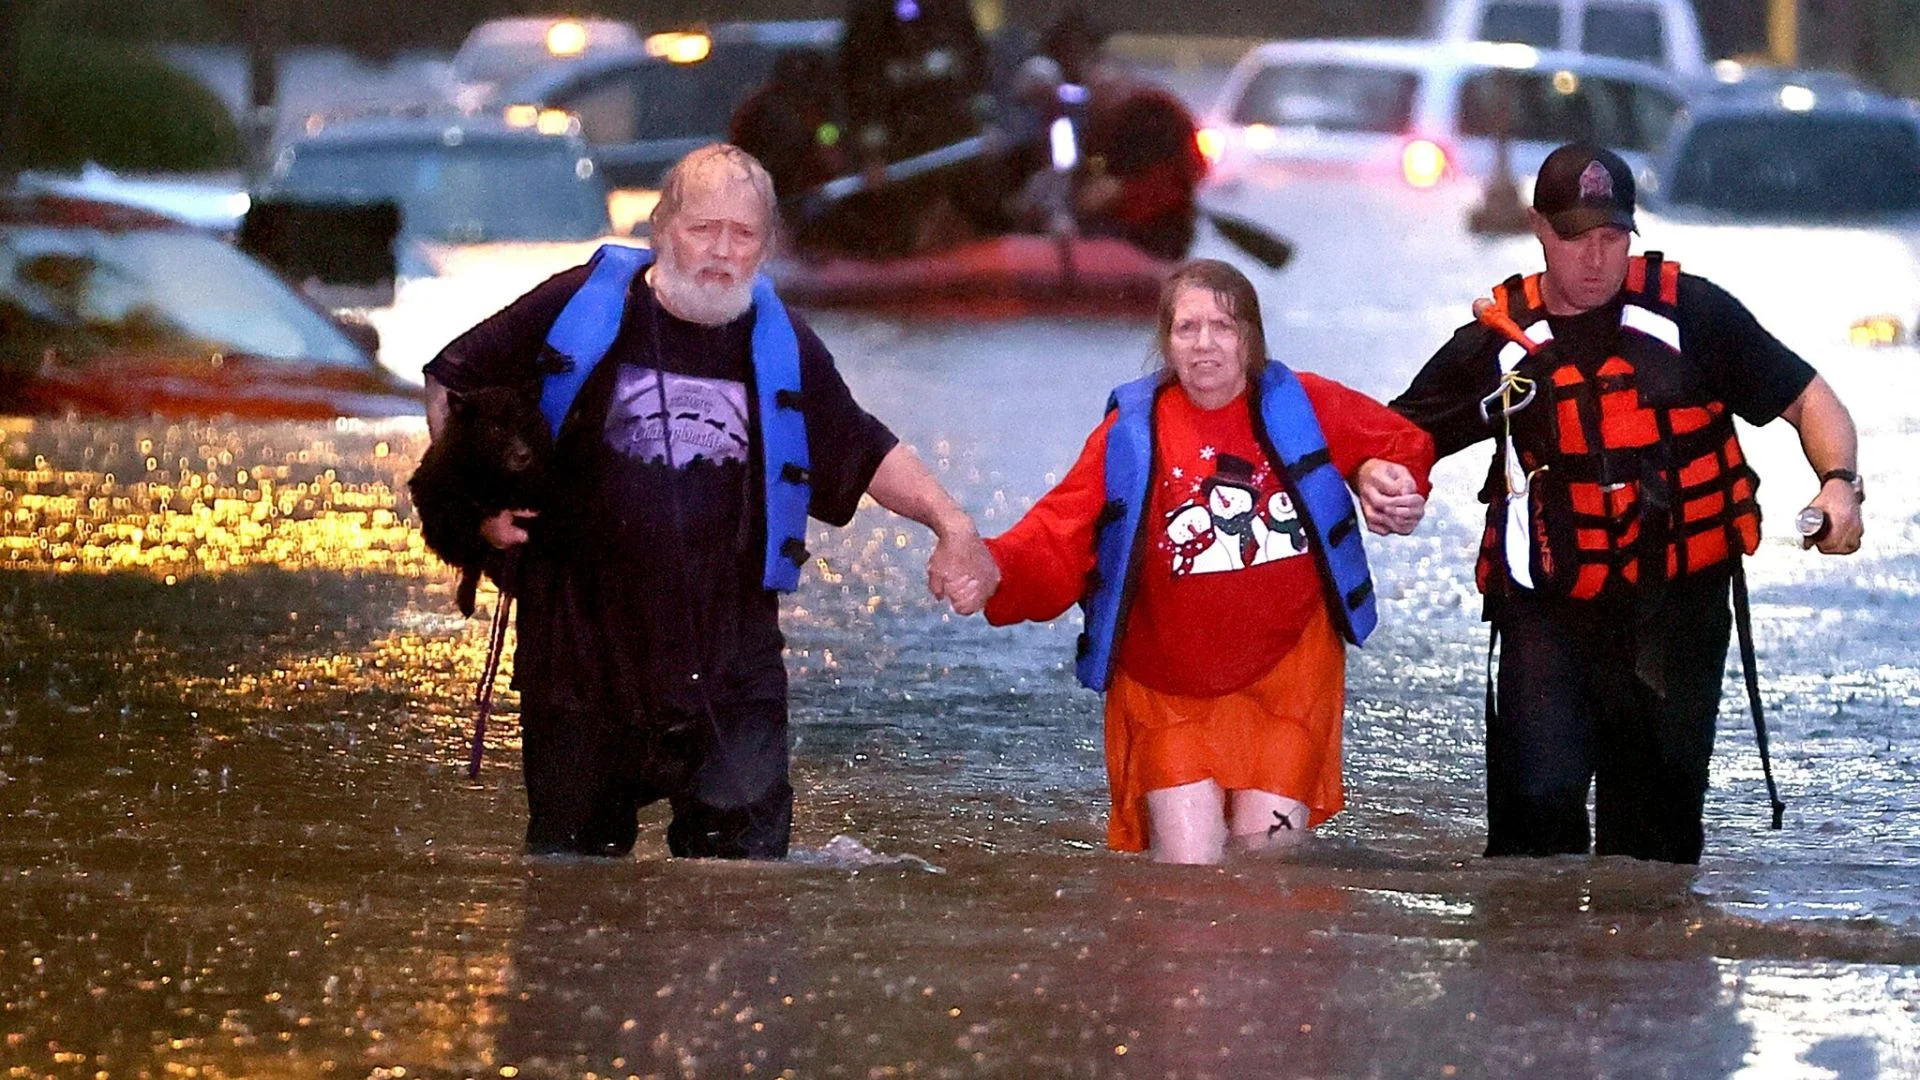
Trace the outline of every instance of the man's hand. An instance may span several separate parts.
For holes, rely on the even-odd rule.
[[[1000,570],[970,519],[963,516],[958,522],[936,529],[937,541],[927,567],[929,591],[934,597],[947,600],[958,614],[965,616],[979,612],[997,589],[1000,579]]]
[[[517,519],[538,517],[537,512],[524,509],[508,509],[499,512],[483,520],[480,527],[481,536],[494,548],[504,550],[523,544],[530,538]]]
[[[1818,493],[1808,506],[1825,512],[1828,524],[1826,532],[1814,546],[1824,554],[1837,555],[1852,554],[1859,549],[1863,532],[1860,501],[1851,485],[1835,480],[1823,484]]]
[[[1354,474],[1354,487],[1358,495],[1363,516],[1370,531],[1382,535],[1393,533],[1404,535],[1411,534],[1424,515],[1425,498],[1419,494],[1417,484],[1411,471],[1404,466],[1384,459],[1370,458],[1360,464]]]

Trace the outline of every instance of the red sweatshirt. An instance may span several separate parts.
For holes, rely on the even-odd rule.
[[[1200,410],[1178,389],[1162,393],[1155,404],[1155,455],[1141,569],[1117,659],[1128,675],[1155,690],[1183,696],[1218,696],[1248,687],[1294,646],[1314,605],[1324,603],[1324,593],[1297,514],[1255,438],[1246,394],[1218,410]],[[1092,434],[1069,473],[1006,533],[987,542],[1004,576],[985,613],[994,625],[1055,618],[1080,599],[1095,559],[1095,523],[1105,502],[1104,458],[1107,435],[1116,417],[1111,414]],[[1367,458],[1387,459],[1411,469],[1424,495],[1435,453],[1427,433],[1368,397],[1321,376],[1298,374],[1327,440],[1335,469],[1347,478]]]

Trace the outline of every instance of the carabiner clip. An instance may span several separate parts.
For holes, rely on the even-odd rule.
[[[1503,375],[1500,385],[1491,393],[1480,400],[1478,408],[1481,419],[1485,422],[1491,422],[1493,407],[1497,402],[1501,417],[1506,417],[1524,409],[1535,399],[1536,385],[1534,380],[1509,371]],[[1516,389],[1520,395],[1517,401],[1511,400]]]

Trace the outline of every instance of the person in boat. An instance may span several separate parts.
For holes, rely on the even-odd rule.
[[[840,54],[840,80],[846,102],[853,156],[860,169],[875,178],[886,165],[979,135],[992,113],[989,54],[967,0],[851,0],[846,10]],[[855,254],[886,257],[939,249],[996,229],[998,197],[981,166],[957,166],[875,189],[848,200],[845,216],[854,225],[838,245]]]
[[[729,123],[730,142],[749,153],[764,166],[781,196],[808,190],[845,173],[849,163],[841,137],[843,130],[836,111],[834,77],[828,57],[812,48],[787,49],[777,56],[768,82],[739,104]]]
[[[675,856],[774,858],[788,850],[793,797],[788,775],[788,720],[777,594],[795,589],[806,561],[807,518],[845,525],[863,495],[935,531],[928,581],[938,597],[954,576],[974,583],[997,572],[972,523],[909,448],[855,402],[821,341],[758,274],[776,223],[772,182],[760,164],[735,146],[713,145],[694,151],[669,170],[652,221],[655,253],[610,244],[589,263],[553,277],[453,341],[426,366],[429,431],[444,430],[450,395],[495,384],[530,388],[558,433],[554,474],[563,478],[548,507],[525,528],[518,510],[487,519],[481,531],[494,547],[522,549],[515,684],[521,690],[528,851],[622,857],[637,840],[636,808],[663,798],[673,805],[666,845]]]
[[[851,0],[846,11],[840,54],[840,73],[853,135],[861,151],[882,161],[894,161],[956,142],[978,132],[990,109],[988,52],[967,0]]]
[[[783,51],[776,58],[769,81],[742,102],[730,120],[728,139],[764,165],[780,198],[787,241],[799,248],[811,250],[825,245],[833,235],[859,223],[831,213],[804,215],[796,198],[849,171],[854,160],[848,153],[836,105],[837,94],[831,60],[817,49],[797,48]]]
[[[1198,212],[1196,192],[1208,169],[1198,146],[1196,122],[1184,105],[1167,90],[1133,76],[1105,55],[1106,30],[1078,5],[1072,5],[1054,22],[1042,39],[1042,56],[1054,61],[1061,81],[1054,90],[1057,99],[1086,102],[1074,117],[1081,142],[1072,185],[1072,215],[1079,233],[1115,236],[1158,258],[1176,260],[1185,257],[1194,237]],[[1035,202],[1028,199],[1026,218],[1031,227]],[[1048,182],[1041,173],[1033,174],[1039,184]]]
[[[1002,575],[998,586],[964,579],[951,591],[957,611],[983,606],[991,624],[1054,620],[1077,601],[1087,613],[1076,674],[1085,686],[1105,693],[1106,757],[1111,796],[1109,846],[1179,863],[1217,863],[1228,849],[1292,844],[1343,808],[1341,748],[1346,646],[1363,642],[1375,623],[1375,600],[1350,489],[1359,494],[1366,527],[1377,533],[1409,533],[1422,517],[1433,446],[1421,429],[1351,388],[1270,360],[1256,293],[1245,275],[1224,262],[1197,259],[1174,270],[1162,294],[1156,321],[1160,370],[1114,390],[1104,418],[1065,477],[1004,535],[986,541]]]
[[[1730,630],[1729,595],[1745,624],[1741,559],[1759,544],[1758,477],[1743,455],[1732,417],[1760,426],[1782,416],[1795,427],[1819,485],[1811,504],[1821,552],[1846,555],[1858,549],[1862,534],[1855,430],[1846,407],[1813,368],[1774,337],[1732,295],[1656,252],[1631,255],[1636,189],[1627,163],[1605,148],[1576,142],[1556,149],[1540,166],[1528,216],[1545,258],[1545,271],[1505,281],[1431,358],[1392,405],[1431,434],[1441,457],[1491,438],[1496,447],[1482,497],[1489,507],[1476,574],[1500,654],[1497,682],[1490,689],[1486,739],[1488,856],[1550,856],[1595,852],[1678,863],[1698,863],[1703,847],[1703,807]],[[1758,725],[1758,695],[1749,657],[1749,685]],[[1595,791],[1591,834],[1587,801]]]

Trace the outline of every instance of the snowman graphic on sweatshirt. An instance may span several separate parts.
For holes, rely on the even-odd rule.
[[[1208,454],[1204,447],[1200,456],[1212,465],[1212,471],[1191,481],[1191,497],[1164,515],[1162,544],[1171,551],[1173,576],[1230,572],[1305,554],[1309,548],[1305,529],[1290,496],[1264,468],[1256,469],[1252,462],[1232,454]],[[1206,470],[1174,469],[1176,480]]]

